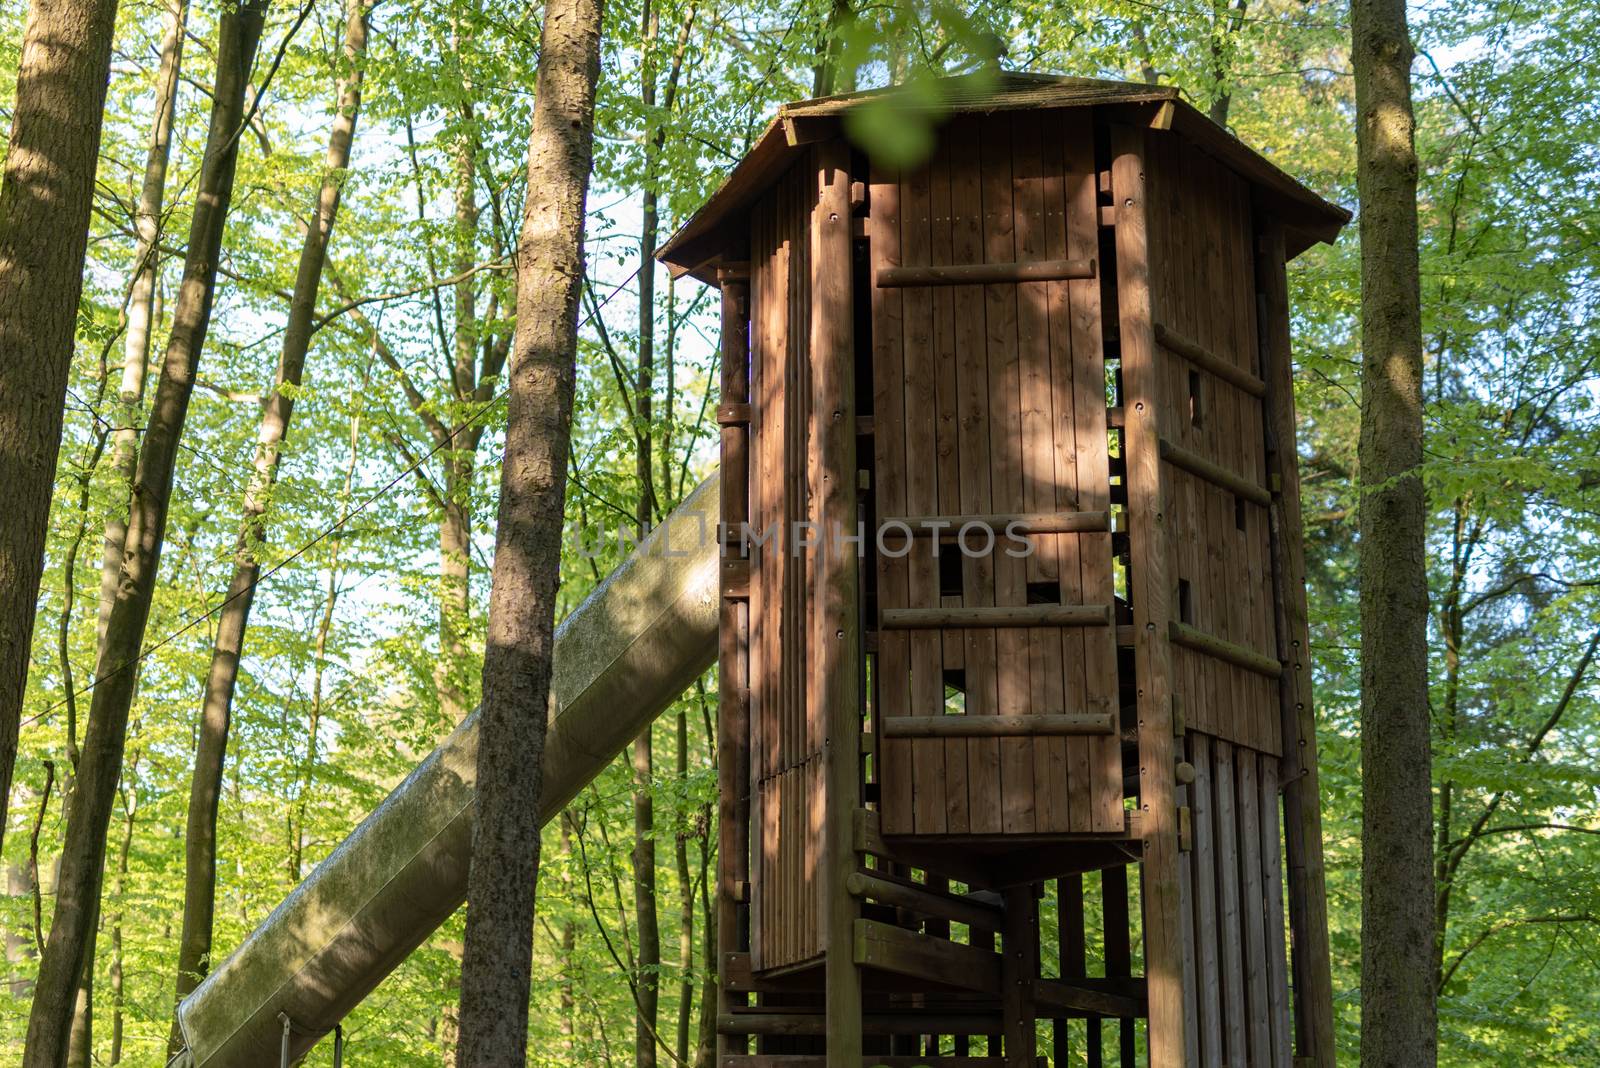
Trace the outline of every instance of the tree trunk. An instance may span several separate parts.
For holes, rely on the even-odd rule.
[[[136,821],[138,802],[136,781],[129,781],[124,794],[124,830],[118,857],[116,885],[113,892],[117,910],[111,918],[112,957],[109,971],[112,1003],[112,1027],[109,1064],[113,1066],[119,1063],[122,1057],[124,1037],[124,980],[123,905],[132,842]],[[135,753],[131,767],[136,767],[139,755]]]
[[[225,221],[231,199],[245,89],[259,42],[267,0],[250,1],[223,14],[219,28],[217,76],[205,154],[191,224],[185,267],[163,365],[147,424],[132,495],[129,527],[117,591],[97,663],[97,677],[63,849],[55,915],[30,1015],[23,1068],[55,1068],[66,1054],[76,979],[82,967],[101,886],[109,818],[122,766],[126,730],[136,671],[155,588],[178,450],[199,358],[207,332]]]
[[[116,0],[32,0],[23,34],[12,123],[0,186],[0,396],[6,399],[0,407],[0,480],[7,497],[7,520],[0,524],[0,846],[3,838],[31,648],[67,383],[72,360],[116,9]]]
[[[1363,383],[1360,440],[1360,592],[1362,683],[1362,1064],[1376,1068],[1431,1066],[1436,1060],[1431,774],[1427,661],[1426,506],[1423,479],[1422,365],[1416,195],[1418,167],[1409,81],[1412,55],[1403,0],[1356,0],[1352,7],[1362,270]]]
[[[337,108],[326,151],[322,181],[300,255],[274,388],[265,403],[257,440],[252,474],[245,493],[241,525],[235,549],[235,568],[220,615],[203,698],[189,803],[185,844],[185,899],[175,987],[175,1005],[188,995],[209,970],[216,876],[216,822],[238,669],[260,567],[258,552],[267,535],[265,518],[314,328],[315,307],[360,107],[369,0],[347,0],[344,48],[345,69],[337,87]],[[169,1036],[169,1055],[175,1055],[185,1044],[175,1016]]]
[[[75,995],[72,1020],[70,1027],[67,1058],[64,1063],[65,1068],[89,1068],[92,1061],[93,1037],[93,994],[95,957],[98,934],[98,921],[99,905],[97,901]]]
[[[482,432],[475,427],[462,430],[452,439],[443,456],[445,493],[440,527],[440,657],[437,676],[441,708],[452,727],[459,724],[471,708],[466,681],[469,660],[467,634],[470,628],[470,581],[472,542],[472,506],[477,446]],[[463,276],[473,267],[480,212],[476,198],[476,138],[469,128],[454,142],[454,235],[453,270]],[[471,403],[478,380],[476,357],[479,331],[476,306],[477,278],[464,276],[454,287],[454,346],[451,378],[453,395],[463,405]],[[456,426],[471,413],[460,413],[451,420]]]
[[[675,835],[674,855],[679,897],[679,982],[676,1039],[677,1065],[688,1064],[690,1034],[693,1015],[694,991],[693,961],[695,920],[694,889],[688,855],[688,836],[686,828],[679,826]],[[675,721],[675,772],[681,790],[687,782],[688,774],[687,754],[688,738],[686,713],[680,704]]]
[[[635,1068],[655,1068],[659,1012],[660,937],[656,895],[656,857],[654,833],[652,724],[644,727],[632,747],[634,842],[632,852],[635,918],[638,941],[635,1018]],[[634,392],[635,423],[636,529],[641,542],[652,524],[655,512],[652,453],[654,369],[655,265],[654,256],[658,224],[658,200],[654,184],[655,138],[647,132],[640,246],[637,374]],[[642,63],[641,103],[648,122],[657,97],[653,61],[659,19],[654,5],[646,0],[641,14]]]
[[[167,8],[155,93],[156,103],[143,180],[134,220],[136,237],[124,343],[124,364],[113,437],[113,465],[120,491],[105,522],[97,635],[103,640],[117,585],[127,527],[126,508],[137,461],[139,419],[144,397],[153,327],[159,319],[159,240],[188,7],[187,0],[173,0]]]
[[[459,1068],[521,1068],[525,1065],[533,925],[540,840],[538,816],[572,411],[586,196],[592,159],[595,88],[599,67],[601,0],[550,0],[545,7],[529,148],[527,189],[518,252],[515,359],[509,373],[508,412],[484,669],[473,849],[469,877],[458,1058]]]

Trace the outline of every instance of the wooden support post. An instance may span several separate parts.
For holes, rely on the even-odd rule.
[[[812,488],[823,535],[816,569],[812,653],[817,686],[810,688],[808,714],[821,718],[824,742],[824,812],[820,919],[825,950],[826,1051],[828,1068],[859,1068],[862,1063],[861,976],[853,954],[854,925],[861,911],[847,884],[856,867],[853,840],[854,814],[861,804],[860,735],[862,718],[859,672],[858,562],[853,547],[839,544],[837,536],[857,533],[857,514],[849,148],[838,139],[819,143],[812,153],[818,180],[811,218],[811,363],[813,370],[812,428],[819,484]]]
[[[1039,939],[1037,901],[1032,884],[1024,884],[1006,889],[1001,984],[1001,1001],[1004,1020],[1004,1068],[1035,1068],[1037,1045],[1035,1020],[1036,1008],[1035,988],[1039,972]]]
[[[1170,690],[1172,660],[1169,635],[1168,533],[1163,501],[1159,422],[1159,384],[1150,288],[1145,179],[1145,130],[1116,126],[1111,131],[1113,199],[1117,209],[1116,242],[1118,307],[1126,428],[1124,432],[1131,542],[1141,806],[1144,853],[1142,875],[1145,957],[1149,999],[1149,1047],[1151,1068],[1183,1068],[1185,1063],[1182,935]]]
[[[737,577],[748,569],[729,570],[730,559],[723,559],[720,586],[717,747],[718,773],[717,945],[720,959],[740,950],[740,888],[749,885],[749,783],[748,578],[740,590]],[[729,280],[721,287],[721,401],[725,404],[747,404],[749,397],[749,290],[746,282]],[[749,424],[721,427],[721,521],[725,529],[734,529],[749,516]],[[725,1015],[748,1004],[747,994],[732,992],[728,975],[720,975],[718,986],[718,1012]],[[747,1053],[747,1039],[742,1035],[718,1034],[717,1057]]]
[[[1303,537],[1293,401],[1293,381],[1284,235],[1281,224],[1270,220],[1259,231],[1256,270],[1263,372],[1267,387],[1265,406],[1268,469],[1279,487],[1268,512],[1279,658],[1286,664],[1279,685],[1282,730],[1284,823],[1294,979],[1295,1052],[1319,1068],[1332,1068],[1335,1062],[1331,972],[1321,828],[1319,784],[1303,554]]]

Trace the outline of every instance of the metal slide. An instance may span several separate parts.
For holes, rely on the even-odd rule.
[[[173,1063],[188,1068],[270,1068],[307,1052],[462,904],[466,895],[479,716],[475,711],[367,817],[177,1009],[187,1048]],[[718,478],[714,473],[562,623],[557,632],[540,821],[551,819],[716,659],[718,613]]]

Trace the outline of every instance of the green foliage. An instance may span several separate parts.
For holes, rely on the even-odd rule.
[[[1600,507],[1595,125],[1600,14],[1572,0],[1528,8],[1441,0],[1415,8],[1428,391],[1438,837],[1449,896],[1442,948],[1442,1064],[1600,1064],[1600,1016],[1597,666],[1583,661],[1599,625],[1596,531]],[[478,359],[512,328],[512,274],[538,38],[538,13],[456,1],[379,0],[362,114],[319,310],[332,316],[317,331],[261,550],[266,569],[244,657],[219,826],[218,948],[229,951],[451,727],[440,696],[439,530],[450,462],[472,456],[476,471],[455,493],[472,525],[468,635],[483,631],[503,409],[446,381],[458,338]],[[842,22],[822,0],[738,4],[626,0],[607,9],[568,521],[612,534],[596,556],[568,547],[560,611],[570,611],[621,556],[614,532],[633,521],[635,436],[649,433],[656,450],[655,494],[669,507],[715,462],[716,303],[699,285],[656,277],[653,417],[635,419],[641,188],[659,193],[664,237],[718,185],[782,101],[813,96],[819,54],[831,48],[862,87],[904,81],[938,105],[933,76],[1007,68],[1174,82],[1289,172],[1354,207],[1347,11],[1332,0],[1010,2],[861,4]],[[270,387],[305,218],[319,180],[342,31],[340,5],[319,0],[291,40],[298,5],[273,9],[255,84],[284,52],[243,150],[214,321],[190,418],[111,843],[97,959],[96,1056],[107,1062],[113,1014],[124,1020],[126,1064],[162,1063],[183,879],[182,834],[198,704],[257,428],[257,396]],[[70,775],[69,710],[80,738],[86,695],[70,706],[57,634],[74,559],[66,648],[76,690],[93,679],[101,527],[126,501],[95,441],[114,417],[135,202],[148,138],[160,5],[122,4],[80,329],[5,861],[9,891],[0,904],[11,984],[0,998],[0,1060],[19,1050],[34,959],[28,843],[37,818],[44,924]],[[1359,271],[1353,232],[1291,264],[1337,1009],[1347,1056],[1359,1043],[1360,800],[1355,532]],[[628,1063],[633,1011],[630,769],[615,764],[573,803],[570,830],[546,828],[530,1043],[537,1064]],[[663,1036],[675,1033],[679,895],[695,894],[694,979],[703,973],[704,872],[714,861],[713,679],[705,680],[655,727]],[[460,933],[457,916],[346,1021],[350,1055],[358,1064],[439,1065],[449,1057]],[[203,142],[217,8],[193,9],[163,234],[163,292],[172,300]],[[914,159],[930,145],[930,124],[871,107],[851,118],[851,134],[887,158]],[[23,4],[0,9],[0,85],[14,85]],[[427,421],[484,427],[482,441],[438,451]],[[475,686],[480,648],[472,641],[448,677]],[[687,774],[674,771],[677,711],[687,722]],[[680,885],[672,847],[681,835],[689,853],[690,885]],[[472,164],[472,212],[460,212],[463,152]],[[48,807],[39,815],[47,759],[58,773]],[[110,972],[119,953],[125,984],[114,1008]]]

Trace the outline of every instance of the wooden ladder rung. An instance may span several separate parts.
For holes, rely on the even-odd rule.
[[[884,738],[964,738],[1102,735],[1115,733],[1116,718],[1113,712],[1105,711],[1047,715],[973,715],[885,716],[876,727]]]
[[[900,630],[962,628],[1016,628],[1080,626],[1108,626],[1114,621],[1112,605],[1030,605],[1013,606],[945,608],[885,609],[881,611],[880,624],[882,630]]]
[[[1270,506],[1271,496],[1269,490],[1205,458],[1162,437],[1158,444],[1160,458],[1211,484],[1263,507]]]
[[[1258,398],[1265,396],[1266,388],[1264,381],[1247,371],[1225,360],[1191,339],[1158,322],[1154,324],[1154,338],[1158,345],[1183,358],[1199,368]]]
[[[1249,648],[1215,636],[1192,626],[1174,620],[1169,622],[1169,637],[1173,643],[1227,662],[1269,678],[1276,679],[1282,675],[1283,665],[1276,659]]]

